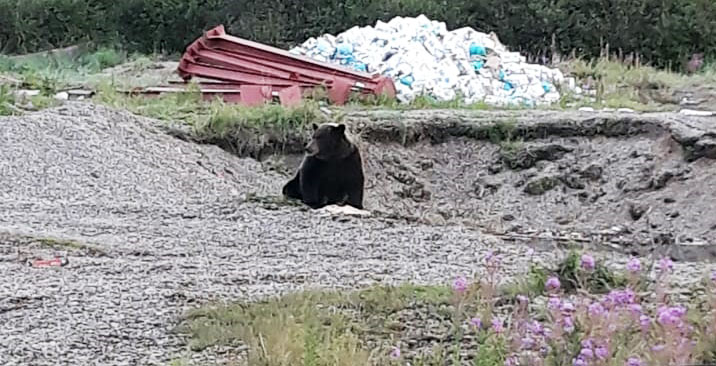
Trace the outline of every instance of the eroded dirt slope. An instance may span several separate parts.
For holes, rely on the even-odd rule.
[[[386,214],[408,217],[432,224],[463,224],[496,232],[522,233],[549,232],[552,236],[613,242],[629,252],[644,253],[654,250],[681,259],[697,259],[706,254],[716,259],[716,251],[710,244],[716,242],[716,217],[712,213],[716,204],[716,118],[686,117],[671,113],[658,114],[539,112],[357,112],[346,119],[362,149],[367,179],[366,207]],[[292,171],[301,160],[294,156],[285,160]]]

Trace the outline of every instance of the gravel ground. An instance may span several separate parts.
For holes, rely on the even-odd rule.
[[[0,350],[0,365],[162,365],[186,353],[182,339],[171,332],[185,309],[213,300],[228,300],[269,295],[308,286],[354,287],[375,282],[413,281],[419,283],[446,283],[456,275],[473,273],[476,261],[497,245],[504,254],[504,275],[514,274],[526,269],[526,246],[503,243],[497,239],[460,226],[445,228],[377,218],[370,219],[322,217],[297,207],[280,207],[247,199],[247,195],[277,196],[284,177],[264,169],[256,161],[236,158],[215,147],[189,144],[161,134],[151,120],[93,105],[69,103],[61,107],[20,117],[0,118],[0,232]],[[675,281],[687,287],[714,264],[677,263]],[[47,258],[56,254],[68,256],[69,265],[58,268],[32,268],[23,259],[36,256]],[[72,240],[77,244],[49,248],[45,238]],[[626,258],[620,255],[605,253],[601,256],[621,266]],[[218,356],[205,352],[192,357],[208,364]],[[548,250],[537,253],[545,263],[555,260],[555,254]]]

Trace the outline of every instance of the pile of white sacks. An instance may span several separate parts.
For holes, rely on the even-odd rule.
[[[467,27],[448,32],[445,22],[432,21],[423,15],[414,18],[397,17],[387,22],[378,21],[374,27],[354,27],[336,36],[327,34],[317,38],[311,38],[290,51],[295,54],[305,55],[317,60],[340,64],[371,73],[379,73],[390,77],[394,80],[400,101],[406,103],[421,95],[428,95],[440,101],[454,100],[459,97],[466,103],[484,102],[491,105],[520,105],[531,106],[555,103],[561,97],[555,86],[563,83],[565,77],[559,70],[540,65],[527,63],[525,57],[516,52],[510,52],[500,42],[495,34],[484,34]]]

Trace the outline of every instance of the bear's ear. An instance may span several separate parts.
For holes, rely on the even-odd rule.
[[[346,126],[343,124],[339,124],[336,128],[337,132],[342,133],[344,133],[345,129]]]
[[[312,122],[311,126],[314,131],[318,129],[318,128],[317,124],[313,123]]]

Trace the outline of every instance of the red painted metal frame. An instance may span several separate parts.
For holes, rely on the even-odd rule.
[[[212,93],[224,90],[231,100],[251,105],[265,102],[277,94],[282,104],[291,105],[298,103],[304,91],[309,88],[323,86],[327,88],[329,97],[335,104],[344,104],[353,89],[368,94],[385,94],[391,98],[395,97],[396,91],[393,81],[389,78],[378,74],[373,75],[337,65],[321,62],[280,49],[225,34],[224,26],[220,25],[208,31],[188,47],[180,62],[177,72],[186,81],[195,76],[221,82],[200,82],[201,87],[212,88]],[[238,92],[239,96],[233,95]]]

